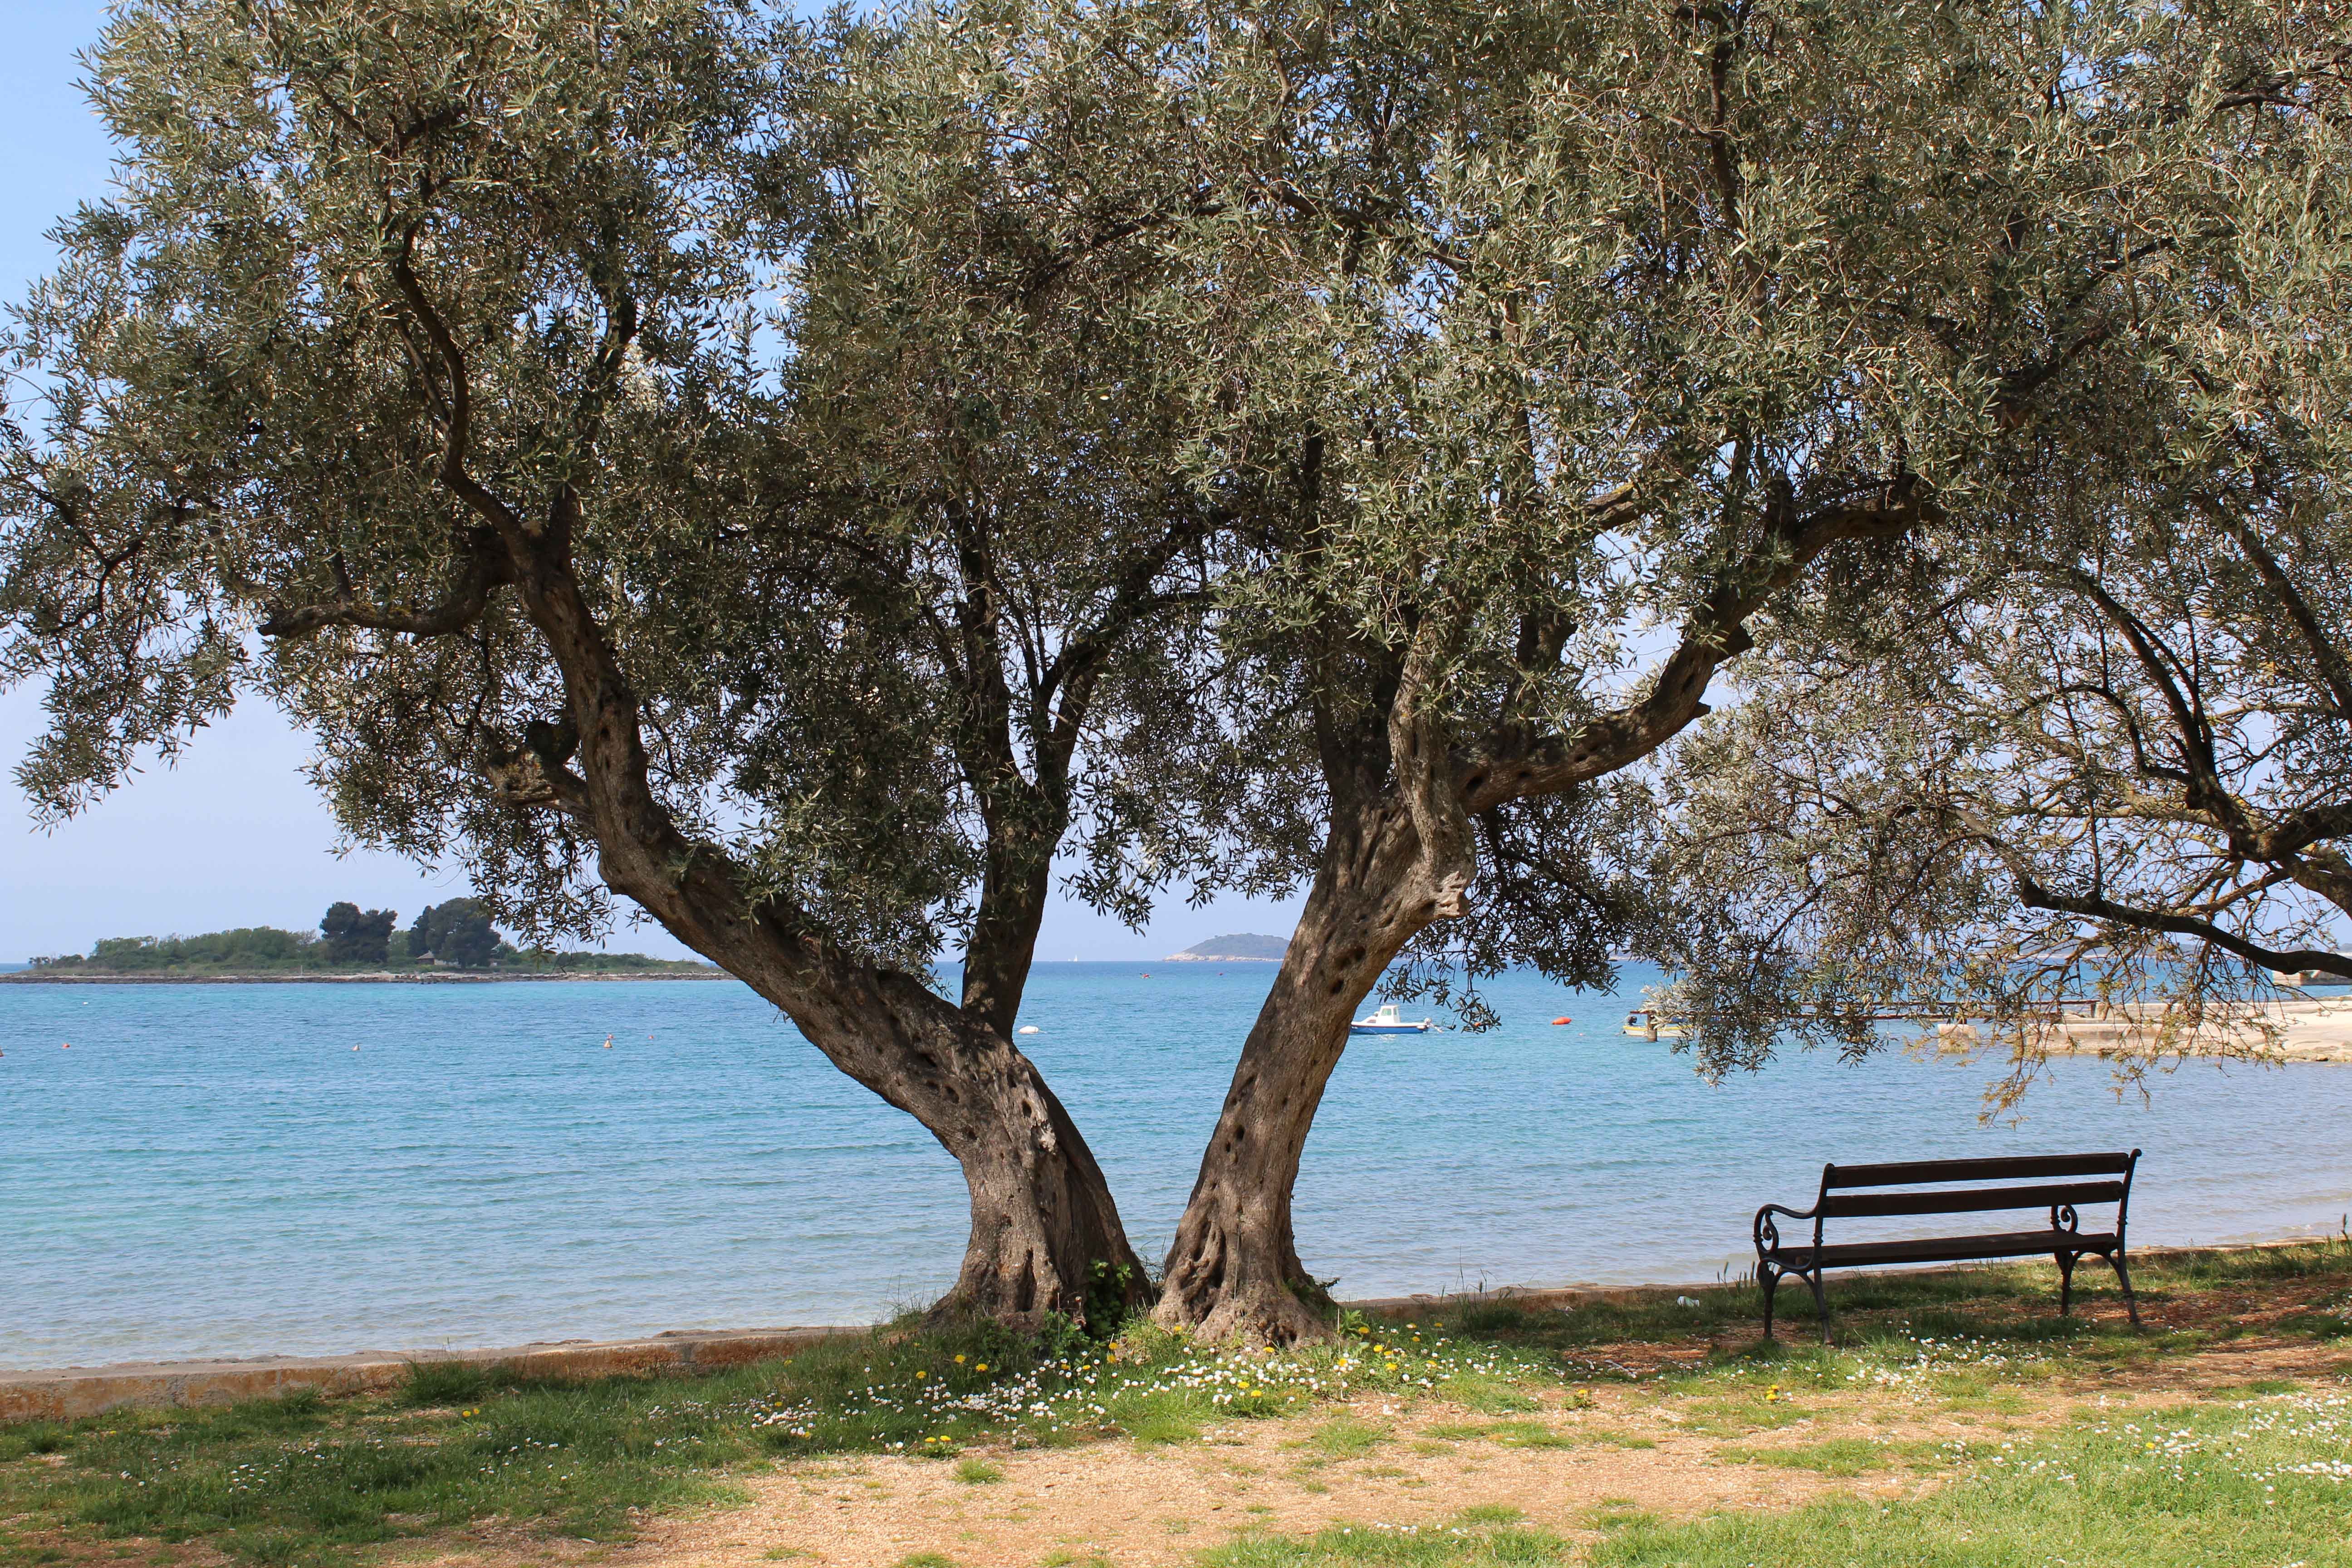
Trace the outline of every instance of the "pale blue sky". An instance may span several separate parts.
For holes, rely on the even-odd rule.
[[[182,933],[249,923],[307,927],[338,897],[408,912],[467,889],[455,872],[428,875],[399,858],[364,852],[335,857],[335,828],[298,773],[309,743],[264,704],[252,703],[198,738],[175,768],[155,767],[79,818],[45,834],[34,828],[12,772],[40,722],[39,690],[23,686],[0,698],[0,962],[87,949],[100,936]],[[78,89],[77,54],[95,41],[105,8],[88,0],[0,0],[0,296],[13,299],[50,263],[45,231],[76,203],[104,192],[110,158],[105,136]],[[1170,907],[1141,937],[1065,898],[1049,915],[1039,950],[1045,959],[1157,957],[1213,934],[1242,930],[1287,933],[1294,911],[1231,899],[1202,911]],[[651,926],[616,931],[613,946],[664,953],[684,951]]]

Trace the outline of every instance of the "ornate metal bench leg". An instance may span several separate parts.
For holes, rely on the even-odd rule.
[[[1817,1267],[1809,1277],[1815,1300],[1822,1341],[1825,1346],[1829,1344],[1831,1338],[1823,1278],[1822,1270]]]
[[[1765,1263],[1759,1266],[1758,1277],[1763,1296],[1763,1333],[1766,1340],[1774,1338],[1774,1305],[1777,1288],[1781,1272],[1772,1265]]]
[[[2136,1330],[2141,1326],[2135,1293],[2129,1279],[2126,1258],[2123,1251],[2119,1247],[2108,1258],[2116,1275],[2126,1302],[2130,1323]]]
[[[2071,1314],[2071,1289],[2072,1276],[2077,1257],[2071,1253],[2062,1252],[2055,1255],[2057,1264],[2062,1273],[2062,1317]]]

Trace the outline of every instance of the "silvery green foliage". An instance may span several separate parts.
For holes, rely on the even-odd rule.
[[[1432,861],[1484,870],[1584,860],[1586,875],[1496,879],[1486,910],[1429,925],[1419,955],[1469,971],[1532,959],[1584,980],[1609,942],[1661,947],[1634,845],[1580,844],[1576,815],[1529,804],[1633,768],[1701,712],[1708,677],[1749,646],[1749,619],[1801,590],[1872,617],[1893,613],[1910,552],[1969,542],[1995,557],[2026,519],[2017,476],[2091,458],[2183,395],[2176,364],[2229,320],[2223,295],[2246,264],[2245,213],[2303,200],[2307,174],[2249,129],[2265,100],[2341,64],[2323,23],[2265,5],[1704,5],[1629,1],[1587,5],[1280,7],[1234,20],[1226,55],[1280,76],[1283,105],[1214,253],[1219,272],[1296,301],[1253,335],[1213,460],[1288,499],[1261,571],[1229,580],[1223,634],[1264,675],[1260,723],[1289,730],[1262,753],[1294,767],[1335,816],[1378,798],[1409,804]]]
[[[2154,99],[2184,169],[2210,187],[2197,246],[2172,245],[2162,277],[2121,300],[2112,333],[2133,351],[2137,380],[1984,469],[1973,530],[1934,530],[1849,582],[1784,607],[1738,700],[1675,757],[1670,879],[1688,895],[1671,954],[1692,971],[1676,1000],[1708,1018],[1704,1051],[1713,1066],[1759,1059],[1789,1018],[1799,1037],[1865,1051],[1882,1038],[1873,1017],[1969,1015],[2012,1056],[2011,1095],[2034,1074],[2043,1020],[2057,1004],[2160,999],[2128,1042],[2137,1068],[2270,991],[2269,972],[2352,968],[2340,955],[2352,915],[2352,516],[2346,508],[2352,369],[2341,334],[2351,273],[2352,128],[2344,43],[2281,14],[2264,47],[2191,53],[2192,24],[2163,41],[2178,83]]]
[[[1166,369],[1165,275],[1132,215],[1185,211],[1201,174],[1139,153],[1130,129],[1170,106],[1167,84],[1129,68],[1155,36],[1111,18],[1022,12],[802,29],[727,0],[606,5],[500,0],[297,5],[154,0],[120,10],[93,58],[93,93],[122,146],[120,194],[66,220],[59,268],[16,312],[0,519],[0,674],[47,682],[50,726],[20,776],[42,811],[69,815],[254,690],[277,701],[319,737],[315,774],[351,837],[429,860],[456,857],[525,932],[593,931],[607,916],[591,846],[545,785],[577,743],[556,668],[509,590],[513,566],[450,479],[452,421],[464,422],[466,477],[541,529],[566,505],[572,567],[635,692],[657,799],[696,842],[851,949],[917,965],[967,926],[992,836],[1035,859],[1076,816],[1094,842],[1099,899],[1131,917],[1194,847],[1160,830],[1170,781],[1241,777],[1198,691],[1199,606],[1224,503],[1183,446],[1194,385]]]
[[[759,433],[774,403],[753,355],[762,216],[741,167],[769,139],[770,65],[744,11],[702,5],[323,6],[194,2],[125,6],[93,55],[91,92],[121,145],[118,194],[64,222],[59,268],[16,311],[5,535],[8,675],[47,679],[50,727],[19,777],[41,809],[63,816],[120,782],[143,746],[170,750],[246,690],[264,691],[319,733],[316,777],[351,836],[427,859],[459,854],[534,931],[593,928],[604,910],[568,831],[500,805],[480,783],[486,760],[520,751],[530,724],[557,724],[562,705],[550,666],[503,585],[492,538],[442,480],[451,389],[400,276],[411,278],[467,359],[472,470],[537,519],[552,481],[593,479],[593,500],[574,542],[581,571],[650,696],[663,796],[690,819],[710,817],[725,776],[698,740],[708,619],[680,611],[728,569],[716,556],[745,538],[770,456]]]

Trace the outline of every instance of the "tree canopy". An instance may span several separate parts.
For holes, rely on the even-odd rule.
[[[1307,886],[1307,910],[1243,1054],[1169,1261],[1164,1319],[1260,1339],[1316,1331],[1288,1194],[1351,1012],[1401,955],[1403,986],[1460,987],[1509,963],[1591,984],[1628,945],[1688,962],[1718,1049],[1758,1052],[1774,1007],[1873,994],[1862,973],[1982,943],[1994,862],[2029,905],[2116,929],[2167,899],[2274,958],[2333,894],[2343,631],[2305,560],[2335,562],[2335,273],[2295,258],[2338,250],[2340,45],[2321,20],[2259,5],[1824,7],[1617,0],[1572,7],[1036,0],[803,25],[732,0],[131,0],[94,56],[93,93],[124,150],[119,195],[66,221],[59,268],[16,311],[0,462],[0,679],[44,680],[51,725],[19,776],[44,811],[70,814],[250,692],[319,736],[315,777],[352,839],[467,868],[482,902],[409,939],[474,949],[494,918],[531,940],[605,930],[616,895],[773,1001],[840,1069],[921,1121],[965,1169],[973,1225],[950,1309],[1076,1317],[1150,1293],[1092,1151],[1012,1033],[1059,854],[1082,897],[1138,923],[1170,891]],[[1866,811],[1790,806],[1789,754],[1812,742],[1839,767],[1905,775]],[[1916,897],[1879,844],[1974,813]],[[1762,647],[1745,700],[1659,775],[1660,751],[1706,716],[1712,682]],[[1846,913],[1796,917],[1839,854],[1869,867]],[[1853,960],[1838,933],[1898,906],[1909,931]],[[2129,821],[2132,875],[2079,874]],[[929,965],[960,951],[961,989],[942,995]]]
[[[1300,302],[1255,340],[1234,426],[1290,507],[1269,539],[1265,569],[1233,584],[1230,636],[1255,656],[1257,753],[1293,766],[1325,829],[1302,925],[1240,1062],[1168,1267],[1162,1320],[1276,1337],[1315,1331],[1286,1201],[1315,1109],[1359,1003],[1402,954],[1404,989],[1528,963],[1575,984],[1604,976],[1612,947],[1687,959],[1706,893],[1748,891],[1733,846],[1706,866],[1648,852],[1661,822],[1640,773],[1708,709],[1709,684],[1780,620],[1876,621],[1893,614],[1927,556],[1964,550],[2011,570],[2037,547],[2039,487],[2112,463],[2119,431],[2147,452],[2214,390],[2184,373],[2230,324],[2245,270],[2329,230],[2311,211],[2311,164],[2268,136],[2265,106],[2302,73],[2340,68],[2340,41],[2265,7],[1696,6],[1629,3],[1455,14],[1401,6],[1309,12],[1252,37],[1290,85],[1254,222],[1230,225],[1231,247]]]
[[[1010,1034],[1059,844],[1080,826],[1097,900],[1128,913],[1201,842],[1159,829],[1174,779],[1217,779],[1226,742],[1188,678],[1216,529],[1234,506],[1188,460],[1191,383],[1166,375],[1152,356],[1198,347],[1199,315],[1160,313],[1150,214],[1194,201],[1195,174],[1136,153],[1125,132],[1164,120],[1168,86],[1144,62],[1181,15],[1016,11],[813,29],[721,0],[569,5],[467,0],[296,5],[147,0],[118,11],[94,59],[94,94],[124,148],[120,195],[65,224],[59,268],[19,310],[5,459],[6,674],[46,680],[51,726],[20,775],[44,810],[69,813],[252,691],[277,702],[319,737],[315,775],[353,839],[467,868],[488,911],[532,941],[603,931],[615,892],[764,994],[845,1071],[921,1121],[963,1164],[975,1194],[972,1239],[954,1304],[1083,1316],[1093,1262],[1145,1289],[1092,1152]],[[951,942],[965,950],[961,998],[936,995],[926,965]]]
[[[428,958],[457,967],[475,968],[486,966],[498,957],[503,942],[493,927],[488,908],[478,899],[455,899],[421,909],[407,933],[407,956],[414,960]],[[388,938],[391,921],[385,921],[385,934]]]
[[[2211,1012],[2270,992],[2275,973],[2352,975],[2342,952],[2352,905],[2352,625],[2344,586],[2352,554],[2344,422],[2352,374],[2342,340],[2352,130],[2340,43],[2316,38],[2216,70],[2182,120],[2209,138],[2213,244],[2174,326],[2141,348],[2138,388],[2078,424],[2079,439],[2039,441],[1991,477],[1983,530],[1934,536],[1855,592],[1823,597],[1779,620],[1741,697],[1676,763],[1671,879],[1696,892],[1675,961],[1686,973],[1682,1004],[1709,1017],[1715,1062],[1759,1059],[1785,1030],[1859,1051],[1876,1042],[1875,1014],[1970,1012],[2010,1047],[2024,1078],[2057,1004],[2149,998],[2169,1005],[2137,1014],[2141,1059],[2176,1047]],[[2135,291],[2136,335],[2160,300]]]
[[[394,910],[380,910],[362,911],[349,900],[332,903],[320,922],[322,954],[331,962],[353,965],[383,964],[389,961],[390,940],[397,918]]]

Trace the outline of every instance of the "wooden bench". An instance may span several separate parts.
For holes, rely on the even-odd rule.
[[[2062,1272],[2062,1314],[2071,1310],[2072,1273],[2078,1258],[2097,1254],[2115,1269],[2135,1328],[2140,1323],[2125,1258],[2128,1195],[2140,1151],[1824,1167],[1816,1205],[1806,1212],[1768,1203],[1754,1219],[1758,1281],[1764,1292],[1766,1338],[1772,1337],[1774,1296],[1781,1278],[1794,1275],[1811,1283],[1824,1343],[1830,1331],[1822,1274],[1828,1268],[1946,1262],[2052,1255]],[[1920,1215],[1992,1213],[2046,1208],[2047,1228],[1829,1245],[1822,1235],[1827,1220]],[[2086,1232],[2081,1228],[2080,1209],[2111,1203],[2116,1205],[2112,1231]],[[1783,1241],[1774,1216],[1813,1221],[1810,1242]]]

